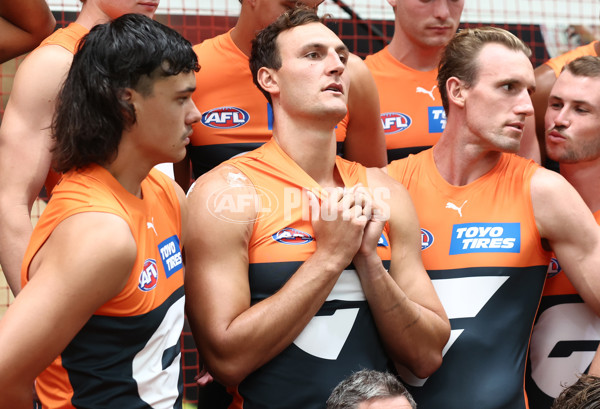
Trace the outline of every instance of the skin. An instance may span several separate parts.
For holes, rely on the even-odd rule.
[[[56,97],[70,67],[74,55],[58,45],[49,45],[33,51],[20,66],[16,74],[10,96],[0,128],[0,263],[13,294],[17,295],[20,290],[20,267],[32,230],[30,214],[33,203],[41,189],[50,168],[52,143],[50,129]],[[76,22],[89,29],[95,25],[106,22],[123,14],[137,12],[152,17],[158,5],[158,0],[152,2],[129,0],[86,0]]]
[[[515,153],[518,149],[525,118],[534,115],[530,94],[534,91],[535,79],[530,60],[522,53],[510,50],[498,44],[487,44],[478,55],[478,74],[474,84],[467,88],[459,79],[452,77],[447,82],[449,101],[448,124],[439,142],[434,148],[434,157],[437,167],[444,179],[454,185],[466,185],[490,171],[497,163],[502,152]],[[555,253],[568,277],[584,300],[596,313],[600,313],[600,280],[596,277],[600,263],[600,231],[588,207],[574,188],[561,175],[543,168],[538,168],[531,179],[531,197],[536,226],[542,238],[546,240]],[[497,67],[497,61],[504,61],[501,69]]]
[[[394,35],[388,47],[391,54],[405,65],[421,71],[429,71],[436,68],[442,51],[445,46],[450,40],[457,30],[464,5],[464,0],[387,0],[394,9],[395,16]]]
[[[349,58],[348,68],[351,73],[352,91],[347,103],[351,115],[347,127],[344,143],[344,157],[349,160],[356,161],[366,166],[377,167],[385,166],[387,159],[385,148],[385,137],[382,124],[379,118],[379,97],[375,83],[368,69],[361,58],[352,54]],[[266,27],[274,21],[283,13],[299,5],[316,9],[324,0],[305,0],[301,1],[287,0],[243,0],[239,18],[231,34],[231,38],[235,44],[246,56],[250,57],[251,47],[251,42],[257,32]],[[174,165],[175,180],[186,190],[190,187],[190,161],[186,160]]]
[[[532,96],[535,113],[534,117],[529,118],[527,122],[526,131],[524,135],[520,154],[525,157],[530,158],[539,163],[545,163],[547,156],[545,141],[545,114],[548,104],[548,99],[552,88],[557,78],[555,73],[549,66],[542,64],[535,69],[536,91]],[[595,44],[596,55],[600,54],[600,44]]]
[[[137,256],[136,242],[126,222],[117,216],[108,213],[90,212],[77,214],[66,219],[58,225],[32,260],[28,272],[30,281],[7,311],[0,323],[0,343],[5,346],[0,353],[0,385],[4,390],[0,408],[31,408],[31,387],[36,376],[56,358],[97,309],[120,292],[128,279]],[[183,157],[191,125],[201,117],[190,98],[195,86],[194,73],[181,74],[156,81],[153,94],[145,97],[133,89],[124,89],[123,100],[135,106],[138,122],[123,133],[117,158],[105,167],[126,190],[141,198],[141,183],[153,166],[165,159],[174,160]],[[182,226],[186,226],[187,213],[184,192],[173,182],[181,205]],[[171,139],[165,144],[165,135],[161,131],[169,133]],[[80,300],[76,303],[71,302],[75,296]],[[158,148],[161,136],[163,149]],[[185,240],[182,232],[181,243]]]
[[[564,71],[558,78],[551,90],[545,115],[546,139],[546,146],[548,157],[560,163],[560,172],[566,179],[575,188],[591,211],[595,213],[600,209],[600,186],[596,183],[589,183],[600,173],[600,145],[598,135],[598,130],[600,126],[600,77],[591,77],[577,76],[568,71]],[[598,376],[600,372],[600,354],[597,350],[588,373]]]
[[[368,169],[369,186],[389,189],[390,195],[387,201],[376,201],[367,190],[358,186],[344,190],[335,166],[334,127],[345,114],[349,81],[347,69],[348,51],[336,35],[318,22],[284,31],[276,40],[284,63],[279,71],[262,67],[258,73],[260,85],[273,96],[275,141],[327,194],[320,199],[310,193],[303,199],[309,202],[317,248],[278,292],[251,307],[248,277],[248,246],[257,214],[254,208],[249,207],[234,215],[240,223],[230,223],[205,211],[211,192],[228,186],[227,175],[238,170],[222,165],[202,176],[188,196],[190,208],[196,209],[190,219],[186,258],[186,295],[189,300],[204,300],[187,304],[188,319],[208,370],[224,385],[235,385],[274,357],[293,342],[323,304],[344,268],[353,260],[383,342],[393,361],[405,364],[425,377],[441,364],[441,351],[449,335],[449,323],[421,262],[418,221],[406,190],[377,169]],[[386,272],[376,252],[377,243],[384,224],[382,213],[389,207],[390,238],[393,252],[390,273]],[[233,195],[256,195],[254,187],[247,181],[240,184]],[[219,240],[211,239],[201,231],[220,231]],[[320,215],[326,211],[333,216],[323,220]],[[371,213],[379,216],[368,220]]]
[[[2,35],[0,38],[0,63],[7,61],[20,55],[32,50],[47,36],[52,33],[56,22],[45,0],[28,0],[17,2],[6,0],[0,1],[0,32]]]

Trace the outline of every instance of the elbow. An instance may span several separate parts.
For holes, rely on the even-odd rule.
[[[234,387],[240,384],[250,372],[245,369],[241,364],[232,359],[229,360],[212,357],[207,357],[204,363],[207,370],[219,383],[226,387]]]
[[[422,356],[417,359],[413,358],[408,362],[405,360],[399,361],[395,361],[395,365],[398,370],[401,368],[408,368],[412,374],[421,379],[424,379],[432,375],[442,364],[442,352],[437,353],[433,351],[430,353]]]

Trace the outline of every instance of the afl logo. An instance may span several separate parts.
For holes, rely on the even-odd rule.
[[[430,232],[425,229],[421,229],[421,250],[424,250],[428,248],[433,244],[434,240],[434,236]]]
[[[283,229],[272,235],[272,238],[276,241],[283,244],[294,245],[299,245],[308,243],[314,240],[312,236],[309,234],[293,228],[287,227]]]
[[[384,130],[386,134],[391,134],[403,131],[410,127],[412,120],[409,116],[401,113],[381,113],[381,119]]]
[[[547,271],[547,278],[550,278],[558,274],[562,271],[561,267],[558,261],[555,257],[552,257],[549,264]]]
[[[202,122],[205,126],[213,128],[228,129],[240,127],[248,123],[250,116],[247,112],[239,108],[233,107],[220,107],[205,112],[202,116]]]
[[[156,260],[152,259],[147,259],[144,263],[143,269],[140,275],[138,288],[145,292],[149,291],[155,288],[157,284],[158,278],[158,270]]]

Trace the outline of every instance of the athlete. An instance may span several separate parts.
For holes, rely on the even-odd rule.
[[[38,46],[41,41],[53,31],[56,22],[45,0],[25,0],[17,2],[8,0],[0,0],[0,64],[25,53]]]
[[[191,98],[195,85],[194,71],[198,69],[197,59],[190,43],[173,30],[139,14],[127,14],[109,23],[97,25],[83,39],[58,98],[53,125],[53,163],[57,170],[65,173],[36,226],[27,249],[22,270],[23,289],[0,322],[0,386],[2,390],[1,409],[31,409],[31,387],[37,375],[36,392],[44,408],[181,408],[183,392],[181,368],[180,338],[184,320],[183,262],[181,249],[186,216],[185,195],[172,179],[152,167],[160,162],[182,160],[193,122],[201,117]]]
[[[464,0],[437,0],[424,2],[419,0],[387,0],[393,8],[395,16],[394,35],[389,45],[377,53],[367,57],[365,61],[373,76],[379,91],[381,118],[386,137],[387,155],[389,162],[430,147],[438,140],[444,128],[446,119],[436,82],[438,61],[444,47],[456,32],[464,4]],[[346,126],[344,120],[340,127]]]
[[[0,264],[13,294],[18,294],[20,287],[19,272],[25,251],[32,229],[30,214],[33,203],[46,181],[46,188],[48,195],[60,176],[50,170],[51,146],[50,126],[58,92],[71,63],[77,42],[95,25],[127,13],[141,13],[153,18],[159,0],[85,0],[77,20],[66,28],[56,31],[25,59],[17,71],[9,100],[0,127]]]
[[[527,408],[524,384],[527,348],[551,253],[546,248],[553,250],[578,292],[595,313],[600,312],[600,280],[596,277],[600,264],[600,231],[589,209],[573,187],[559,174],[540,167],[532,161],[516,156],[526,117],[534,114],[530,96],[535,86],[534,72],[529,57],[531,51],[522,41],[504,29],[488,28],[462,30],[450,41],[441,58],[438,84],[448,121],[440,140],[433,148],[392,163],[388,167],[389,174],[406,185],[417,210],[422,231],[423,261],[450,319],[452,331],[441,368],[428,379],[418,379],[401,370],[402,379],[413,386],[411,391],[420,409],[442,408],[517,409]]]
[[[346,113],[350,82],[347,67],[349,55],[346,45],[309,9],[299,8],[286,13],[258,34],[250,59],[254,80],[272,102],[274,117],[273,138],[255,151],[226,162],[199,178],[188,195],[191,212],[186,255],[186,286],[188,318],[199,350],[211,375],[228,390],[230,398],[206,404],[210,408],[323,408],[333,388],[353,372],[363,368],[385,370],[389,363],[404,363],[424,377],[430,374],[441,364],[441,350],[449,335],[449,324],[420,260],[417,219],[405,189],[378,169],[360,165],[335,156],[335,126]]]
[[[564,387],[575,382],[579,374],[586,372],[591,362],[600,339],[600,320],[589,306],[585,304],[560,266],[561,262],[554,258],[551,264],[530,346],[531,371],[528,371],[527,391],[532,409],[549,409]],[[561,173],[576,189],[595,216],[596,221],[600,224],[600,188],[593,182],[600,169],[600,57],[586,56],[575,59],[566,65],[551,90],[546,111],[546,145],[549,158],[559,163]]]
[[[532,96],[535,113],[533,117],[528,118],[523,138],[523,146],[521,149],[522,154],[533,159],[547,167],[555,169],[557,164],[548,160],[545,144],[545,114],[549,95],[552,88],[564,65],[581,56],[596,56],[600,55],[600,41],[594,41],[586,45],[581,46],[549,60],[535,69],[536,91]]]
[[[197,76],[197,88],[204,91],[194,94],[194,100],[203,115],[202,122],[194,127],[194,131],[188,151],[188,160],[175,165],[175,178],[186,191],[190,182],[190,159],[193,170],[193,179],[198,177],[227,159],[256,148],[270,139],[272,135],[272,109],[253,83],[248,63],[251,49],[251,43],[257,32],[272,22],[285,11],[302,4],[316,9],[323,0],[241,0],[241,12],[235,27],[226,33],[205,41],[195,47],[202,69]],[[348,129],[338,136],[339,147],[345,158],[357,161],[367,166],[384,166],[386,162],[383,128],[379,120],[379,101],[375,84],[362,59],[352,54],[349,61],[352,72],[352,89],[349,100],[349,110],[352,114]]]
[[[326,409],[416,409],[417,407],[411,395],[401,382],[395,376],[388,372],[377,371],[373,370],[361,370],[354,373],[337,385],[328,399]]]

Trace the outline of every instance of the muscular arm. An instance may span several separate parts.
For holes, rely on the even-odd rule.
[[[351,77],[351,82],[348,105],[349,115],[346,125],[346,134],[344,142],[344,155],[346,159],[358,162],[369,167],[382,167],[387,165],[387,156],[385,136],[380,117],[380,107],[379,96],[375,82],[370,72],[362,59],[351,53],[348,66]]]
[[[35,48],[46,37],[52,32],[55,26],[56,22],[45,0],[0,0],[0,63],[4,62],[27,52]]]
[[[136,245],[127,224],[117,216],[104,213],[82,213],[71,217],[60,223],[32,261],[29,271],[31,280],[9,308],[0,323],[0,386],[3,390],[0,409],[31,409],[31,387],[36,376],[44,370],[61,352],[98,308],[121,291],[128,279],[136,257]]]
[[[536,220],[539,230],[543,237],[547,238],[563,269],[571,282],[586,303],[600,316],[600,228],[596,223],[589,209],[575,190],[563,177],[556,173],[545,169],[539,169],[532,180],[532,198]],[[600,377],[600,346],[591,364],[589,373]]]
[[[583,299],[596,313],[600,316],[600,229],[589,209],[577,192],[562,176],[556,173],[542,168],[537,170],[531,181],[531,192],[536,224],[542,237],[548,240],[550,245],[567,276]]]
[[[384,268],[376,252],[377,242],[381,233],[381,226],[369,235],[371,226],[367,226],[362,246],[354,260],[367,299],[383,342],[394,363],[406,366],[418,377],[428,377],[442,364],[442,350],[450,335],[450,325],[445,312],[421,261],[420,236],[417,216],[407,191],[402,185],[394,181],[378,169],[368,169],[369,186],[375,187],[374,198],[389,191],[389,196],[385,198],[385,206],[389,209],[390,241],[392,253],[392,259],[389,274]]]
[[[69,68],[73,55],[59,46],[45,46],[31,54],[21,65],[16,75],[12,92],[0,128],[0,263],[12,291],[16,295],[20,289],[20,267],[32,230],[30,215],[32,204],[40,191],[50,168],[51,156],[50,150],[51,142],[50,126],[54,109],[56,96]]]
[[[366,220],[337,217],[332,221],[312,220],[317,249],[300,267],[279,291],[258,303],[251,305],[248,275],[248,248],[256,215],[255,209],[248,206],[226,214],[215,211],[213,192],[227,190],[232,203],[254,203],[251,199],[237,201],[238,197],[253,197],[256,193],[250,182],[240,185],[238,177],[235,186],[227,183],[228,174],[241,175],[236,168],[220,166],[199,178],[189,196],[190,219],[186,249],[186,294],[188,318],[197,344],[206,365],[212,375],[226,385],[236,385],[252,372],[272,359],[293,342],[323,304],[344,268],[348,265],[358,248]],[[324,200],[323,206],[338,206],[337,197],[332,197],[331,202]],[[346,213],[352,208],[352,203],[342,200]],[[233,223],[225,219],[237,221]]]

